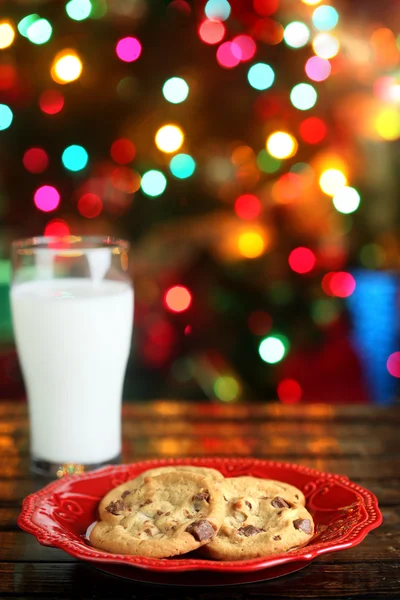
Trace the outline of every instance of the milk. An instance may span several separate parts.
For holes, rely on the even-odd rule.
[[[14,284],[11,293],[12,314],[17,347],[28,395],[31,430],[31,453],[34,458],[52,462],[89,464],[105,462],[118,456],[121,450],[121,404],[123,381],[130,348],[133,316],[133,291],[128,283],[108,280],[95,281],[90,279],[76,278]]]

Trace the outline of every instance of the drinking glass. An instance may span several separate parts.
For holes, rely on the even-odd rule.
[[[16,241],[12,245],[13,275],[11,289],[11,307],[17,349],[27,392],[30,424],[31,469],[38,474],[60,477],[66,473],[81,472],[106,464],[119,462],[121,453],[121,408],[123,383],[130,349],[133,323],[133,287],[128,275],[128,258],[129,244],[125,241],[104,237],[67,236],[63,237],[39,237]]]

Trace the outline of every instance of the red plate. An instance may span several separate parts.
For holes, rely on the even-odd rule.
[[[322,554],[352,547],[360,543],[369,532],[381,524],[382,518],[376,497],[366,489],[352,482],[345,476],[325,473],[298,465],[246,458],[195,458],[155,460],[125,465],[107,467],[80,475],[71,475],[54,482],[37,492],[25,498],[18,520],[19,527],[33,534],[41,544],[59,548],[76,558],[96,563],[96,566],[114,574],[142,581],[182,584],[187,580],[196,585],[205,583],[200,573],[196,582],[193,578],[194,574],[189,577],[182,576],[182,583],[177,576],[166,581],[165,576],[190,571],[209,571],[217,586],[219,577],[224,574],[224,585],[228,584],[226,574],[232,574],[232,583],[243,583],[251,580],[243,574],[254,572],[251,581],[259,581],[282,575],[297,570]],[[96,520],[98,502],[109,490],[150,468],[181,464],[190,464],[216,468],[226,477],[247,475],[278,480],[292,484],[302,490],[307,500],[307,507],[313,517],[316,527],[315,535],[306,547],[270,557],[239,561],[215,561],[199,558],[193,553],[178,558],[160,559],[114,554],[97,550],[89,545],[85,538],[85,533],[89,525]],[[126,566],[132,566],[152,572],[140,572]]]

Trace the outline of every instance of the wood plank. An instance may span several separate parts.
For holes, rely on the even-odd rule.
[[[286,578],[275,579],[268,582],[236,587],[208,588],[168,588],[168,597],[177,598],[200,598],[204,600],[214,600],[218,598],[241,599],[258,599],[267,597],[272,599],[305,598],[314,598],[320,600],[321,597],[333,599],[358,597],[357,600],[383,598],[397,600],[400,592],[399,565],[395,568],[391,564],[331,563],[323,559],[318,559],[304,569]],[[166,587],[152,587],[108,576],[91,565],[80,563],[0,563],[0,576],[3,594],[22,595],[26,597],[89,598],[121,598],[128,597],[134,600],[166,600]],[[209,581],[210,575],[205,575]]]

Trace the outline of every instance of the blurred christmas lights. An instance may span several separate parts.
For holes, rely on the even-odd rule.
[[[262,236],[259,232],[255,231],[247,231],[239,235],[238,242],[238,247],[239,251],[243,257],[251,259],[257,258],[262,255],[265,249],[265,242]]]
[[[40,19],[40,16],[37,14],[30,14],[25,17],[18,22],[17,28],[19,32],[23,37],[27,37],[27,32],[29,27],[36,21]]]
[[[164,299],[165,304],[168,309],[173,312],[179,313],[184,311],[188,309],[192,301],[192,297],[190,292],[187,288],[183,286],[178,285],[170,288],[166,293]]]
[[[317,100],[317,93],[313,86],[305,83],[301,83],[294,86],[291,91],[290,95],[290,99],[293,105],[296,108],[300,110],[308,110],[312,108],[315,104]]]
[[[128,139],[121,138],[121,139],[116,140],[111,144],[110,154],[113,160],[117,163],[124,165],[132,162],[134,158],[136,153],[136,149],[134,144]]]
[[[210,19],[225,21],[230,15],[231,11],[231,7],[228,0],[209,0],[206,4],[204,9],[206,16]]]
[[[30,148],[24,153],[23,160],[24,167],[31,173],[41,173],[46,170],[49,163],[49,159],[47,153],[41,148]]]
[[[221,376],[216,379],[214,386],[214,392],[217,398],[223,402],[232,402],[238,399],[240,391],[240,387],[236,379],[231,376]]]
[[[184,101],[188,97],[189,91],[189,87],[186,81],[179,77],[172,77],[165,82],[162,89],[163,94],[166,100],[174,104],[178,104]]]
[[[166,178],[160,171],[156,170],[149,170],[142,175],[141,182],[141,188],[144,193],[149,196],[158,196],[162,194],[166,188],[167,182]]]
[[[328,60],[325,59],[318,56],[314,56],[309,58],[305,66],[305,71],[307,75],[311,80],[319,82],[324,80],[328,78],[331,72],[331,65]]]
[[[67,222],[61,219],[53,219],[46,224],[44,231],[44,235],[50,237],[55,236],[53,237],[58,237],[69,236],[71,232]]]
[[[303,247],[298,247],[291,251],[288,260],[289,264],[293,271],[297,273],[302,274],[309,273],[314,267],[316,263],[316,258],[314,254],[310,249]]]
[[[181,128],[175,125],[170,124],[162,127],[158,130],[155,137],[155,141],[156,145],[162,152],[169,153],[174,153],[182,146],[184,139],[183,130],[182,132]]]
[[[34,21],[26,30],[26,36],[29,40],[31,42],[37,45],[41,45],[49,41],[51,37],[52,33],[52,27],[50,23],[47,19],[40,18]]]
[[[340,49],[340,44],[338,38],[331,34],[327,33],[319,33],[314,39],[312,43],[313,49],[316,55],[324,59],[328,59],[332,58],[337,55]]]
[[[235,204],[235,211],[238,216],[242,219],[247,220],[251,220],[256,218],[260,215],[261,209],[261,203],[257,196],[250,194],[243,194],[236,199]]]
[[[34,195],[34,203],[38,209],[44,212],[49,212],[55,210],[58,206],[60,202],[60,195],[58,191],[55,187],[47,185],[43,185],[37,189]]]
[[[236,54],[233,51],[233,42],[228,41],[221,44],[218,48],[216,54],[217,61],[222,67],[227,69],[235,67],[239,64],[241,59],[238,53],[237,46],[235,50]]]
[[[78,145],[71,145],[64,150],[62,154],[62,162],[65,168],[69,170],[74,172],[79,171],[85,168],[88,162],[88,153],[82,146]]]
[[[279,382],[277,388],[277,392],[278,396],[282,403],[287,404],[292,404],[296,403],[300,401],[302,397],[302,389],[299,383],[295,379],[286,378]]]
[[[81,21],[86,19],[90,16],[92,9],[92,4],[90,0],[70,0],[65,7],[67,13],[70,18],[77,21]]]
[[[360,204],[361,199],[359,194],[355,188],[347,186],[343,186],[338,189],[335,193],[333,197],[333,204],[337,211],[344,214],[351,214],[357,210]]]
[[[297,142],[295,138],[290,134],[286,132],[278,131],[270,135],[267,140],[266,146],[269,153],[275,158],[282,159],[286,159],[292,157],[296,153],[297,149]]]
[[[322,5],[315,9],[312,15],[312,20],[314,27],[321,31],[329,31],[334,28],[335,28],[339,20],[339,16],[337,12],[334,7],[326,5]]]
[[[295,48],[299,48],[303,47],[308,43],[310,36],[310,31],[308,27],[302,22],[295,21],[290,23],[285,27],[284,34],[284,40],[289,47]]]
[[[4,21],[0,21],[0,50],[8,48],[13,43],[15,36],[15,31],[13,27],[10,22]]]
[[[320,177],[319,182],[322,191],[326,194],[330,196],[334,196],[336,192],[347,184],[347,178],[345,174],[338,169],[332,168],[323,172]]]
[[[179,179],[185,179],[189,177],[194,173],[196,166],[194,159],[188,154],[177,154],[171,159],[169,167],[173,175]]]
[[[7,129],[11,124],[13,120],[13,113],[9,106],[5,104],[0,104],[0,131]]]
[[[62,94],[56,90],[46,90],[39,96],[39,105],[42,111],[47,114],[51,115],[59,113],[62,109],[64,105],[64,98]]]
[[[211,45],[219,43],[224,38],[226,30],[224,25],[218,20],[206,20],[201,23],[199,30],[199,35],[202,41],[206,43]]]
[[[284,358],[287,353],[289,344],[287,338],[281,335],[272,335],[267,337],[260,343],[259,348],[259,353],[262,360],[270,364],[274,364],[280,362]]]
[[[119,59],[123,61],[128,63],[133,62],[139,58],[141,54],[142,48],[140,43],[138,39],[134,37],[126,37],[119,40],[116,46],[116,53]]]
[[[398,351],[393,353],[388,357],[387,362],[387,369],[388,371],[393,377],[400,378],[400,351],[399,353]]]
[[[51,75],[54,81],[61,84],[66,84],[77,80],[81,75],[83,66],[79,57],[75,51],[70,49],[65,49],[57,54],[53,61],[51,69]]]
[[[275,74],[272,68],[268,64],[264,63],[256,63],[249,69],[248,74],[248,81],[252,87],[258,90],[265,90],[271,87],[273,83],[275,78]]]

